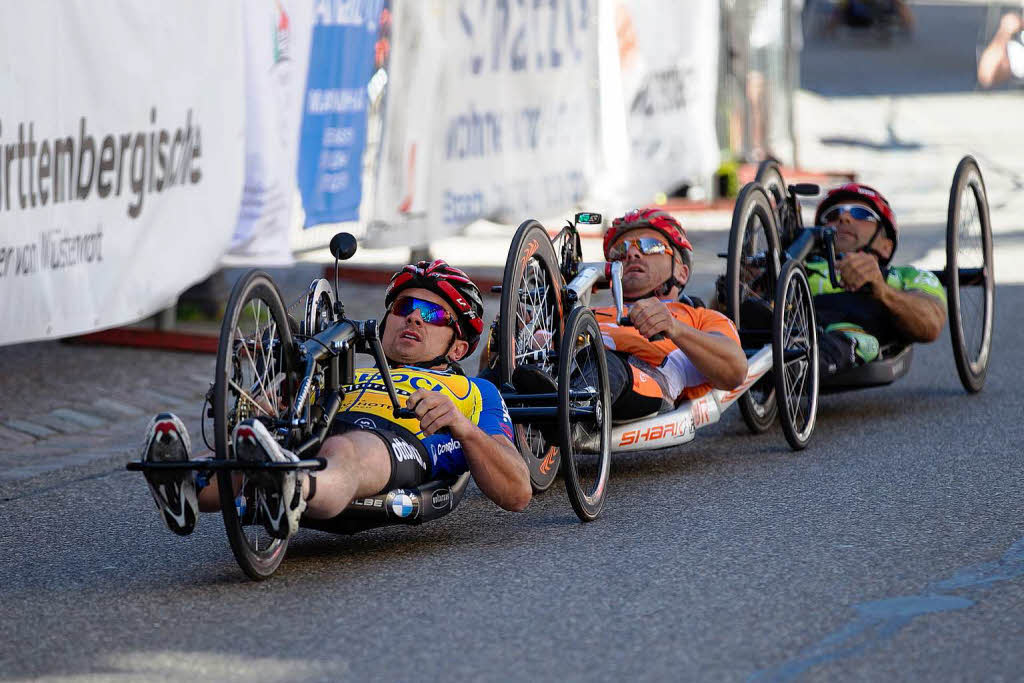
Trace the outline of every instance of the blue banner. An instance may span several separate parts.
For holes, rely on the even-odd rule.
[[[335,0],[320,0],[314,4],[314,21],[301,129],[298,168],[298,182],[304,206],[306,228],[319,224],[358,220],[362,186],[362,161],[366,141],[368,98],[367,87],[374,68],[375,45],[384,0],[361,0],[357,2],[339,2]]]

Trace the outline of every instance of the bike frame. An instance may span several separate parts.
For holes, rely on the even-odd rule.
[[[611,446],[613,452],[641,451],[676,446],[693,440],[697,430],[719,421],[723,412],[772,368],[772,348],[769,344],[756,351],[749,353],[747,374],[742,384],[733,390],[713,390],[703,396],[683,402],[672,411],[617,424],[612,427]],[[565,287],[566,299],[569,304],[566,315],[576,306],[589,306],[594,289],[607,285],[612,289],[619,318],[623,317],[624,311],[621,293],[621,268],[615,268],[614,264],[584,262],[571,269],[578,274]],[[546,423],[556,421],[558,408],[549,404],[557,400],[557,394],[543,394],[529,395],[508,393],[503,395],[507,403],[534,404],[521,407],[509,407],[509,413],[515,423]],[[568,239],[575,240],[575,226],[568,225],[554,240],[561,239],[568,231]],[[585,408],[573,408],[573,418],[579,413],[589,410]],[[816,235],[810,234],[807,239],[816,239]],[[814,246],[813,242],[807,248],[807,252]]]
[[[296,346],[296,359],[304,365],[304,372],[294,399],[284,418],[275,420],[274,430],[287,429],[292,440],[300,443],[291,450],[301,459],[297,462],[242,463],[236,460],[219,458],[179,462],[129,463],[126,468],[131,471],[156,470],[244,471],[309,469],[322,471],[327,465],[323,458],[302,459],[307,455],[316,453],[328,434],[331,425],[341,406],[345,386],[353,381],[355,352],[366,352],[374,358],[392,402],[395,417],[401,419],[415,416],[413,412],[399,406],[389,367],[379,339],[376,320],[356,321],[343,319]],[[316,376],[323,368],[323,390],[327,397],[323,412],[314,422],[307,408],[320,397],[320,390],[315,386]]]

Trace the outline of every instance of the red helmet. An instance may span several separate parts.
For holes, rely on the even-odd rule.
[[[405,266],[393,275],[385,294],[385,306],[389,309],[402,291],[412,288],[422,288],[433,292],[440,296],[456,313],[456,336],[468,342],[469,348],[467,356],[474,351],[479,341],[483,328],[483,302],[478,288],[462,270],[451,266],[443,260],[438,259],[431,262],[423,261]]]
[[[614,219],[611,226],[604,235],[603,246],[604,255],[607,260],[610,248],[620,236],[632,230],[646,228],[654,230],[662,234],[681,255],[684,249],[692,252],[692,246],[687,239],[685,231],[678,221],[666,211],[654,208],[633,209],[624,215]]]
[[[881,218],[881,226],[885,231],[888,238],[892,241],[894,254],[898,240],[898,232],[895,215],[889,203],[881,193],[869,186],[857,183],[847,183],[831,190],[819,204],[815,213],[814,224],[819,226],[821,217],[829,208],[845,201],[855,200],[864,202],[871,206]]]

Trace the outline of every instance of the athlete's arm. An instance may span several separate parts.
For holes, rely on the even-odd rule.
[[[977,77],[981,87],[988,88],[1009,78],[1011,74],[1011,66],[1008,51],[1009,44],[1015,34],[1021,31],[1022,25],[1021,17],[1014,13],[1009,13],[1002,16],[998,31],[978,59]]]
[[[673,316],[666,305],[654,297],[635,302],[630,308],[629,317],[639,332],[648,339],[658,333],[663,333],[684,353],[696,369],[717,389],[733,389],[740,385],[747,376],[747,360],[742,348],[734,340],[719,334],[700,331]]]
[[[446,427],[460,443],[472,476],[483,493],[502,508],[512,511],[520,511],[526,508],[532,496],[528,470],[521,456],[505,436],[487,434],[456,408],[450,398],[438,392],[418,390],[409,397],[407,406],[415,411],[424,434],[431,435]]]
[[[927,293],[916,291],[902,291],[886,285],[878,289],[882,293],[876,297],[892,315],[897,328],[909,339],[916,342],[931,342],[936,340],[941,332],[946,320],[946,309],[937,298]]]
[[[946,308],[940,299],[925,292],[900,290],[887,284],[881,272],[876,258],[866,253],[855,252],[847,254],[837,263],[844,288],[850,291],[857,291],[866,285],[870,295],[881,303],[889,311],[898,330],[906,337],[915,342],[931,342],[938,338],[946,321]]]

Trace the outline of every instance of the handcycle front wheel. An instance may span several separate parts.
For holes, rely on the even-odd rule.
[[[745,348],[758,348],[770,342],[772,310],[778,276],[781,250],[771,203],[765,189],[756,183],[748,183],[741,191],[737,199],[730,229],[726,278],[727,314],[736,326]],[[738,400],[743,420],[752,433],[762,433],[773,424],[778,411],[774,386],[771,376],[766,375],[753,384]]]
[[[611,406],[607,364],[601,332],[593,312],[587,307],[574,308],[567,320],[559,354],[558,391],[558,421],[561,450],[561,467],[569,499],[578,517],[584,522],[596,519],[604,504],[610,472],[611,450]]]
[[[991,352],[994,318],[994,283],[992,234],[986,190],[977,162],[970,156],[966,156],[959,163],[951,186],[947,220],[945,284],[947,288],[947,304],[953,353],[961,383],[967,392],[974,393],[981,391],[985,381]]]
[[[294,362],[294,343],[281,295],[270,276],[260,271],[249,271],[235,284],[228,302],[221,330],[216,364],[213,406],[216,455],[218,459],[235,460],[231,439],[233,429],[241,421],[250,418],[276,420],[281,418],[292,398],[295,377]],[[288,541],[270,537],[264,529],[259,489],[252,486],[246,474],[222,474],[217,477],[221,508],[227,534],[235,558],[245,573],[254,580],[268,579],[282,562]]]
[[[562,332],[561,276],[558,260],[547,232],[538,221],[528,220],[520,225],[511,243],[503,275],[499,319],[499,366],[501,383],[510,385],[515,368],[521,364],[535,364],[554,377],[556,373],[555,356],[559,348]],[[552,484],[559,470],[558,447],[547,442],[538,427],[526,424],[515,425],[515,442],[529,469],[532,489],[536,492],[547,490]]]
[[[802,450],[807,446],[815,425],[819,387],[818,345],[815,314],[810,287],[802,265],[799,261],[790,260],[783,267],[778,281],[772,328],[773,334],[772,343],[773,371],[776,395],[778,399],[780,420],[785,437],[794,450]]]

